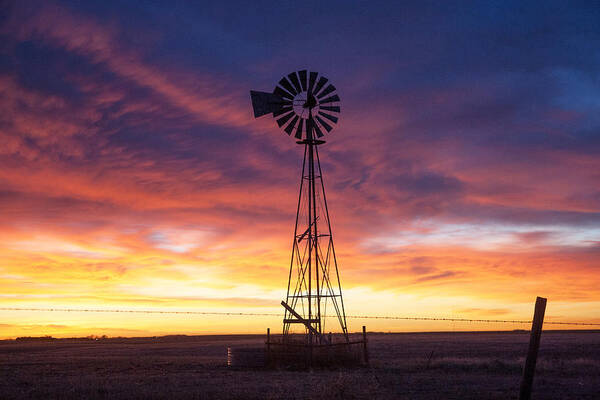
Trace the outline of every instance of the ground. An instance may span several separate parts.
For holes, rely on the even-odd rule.
[[[96,399],[210,399],[214,398],[235,399],[336,399],[516,399],[529,338],[529,332],[369,334],[370,366],[361,368],[305,371],[233,369],[226,366],[227,346],[262,345],[265,336],[180,336],[157,338],[90,340],[57,340],[46,342],[30,342],[0,341],[0,398],[69,399],[77,398]],[[544,331],[534,382],[533,399],[596,399],[600,393],[600,331],[575,332]]]

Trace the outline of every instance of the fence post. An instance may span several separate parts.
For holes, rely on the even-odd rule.
[[[426,366],[426,368],[424,369],[428,370],[430,366],[434,353],[434,350],[432,350],[429,355]]]
[[[520,389],[519,400],[530,400],[531,396],[532,386],[539,347],[547,299],[541,297],[537,297],[535,305],[535,309],[531,332],[528,352],[524,368]]]
[[[270,361],[270,328],[267,328],[267,338],[266,345],[267,351],[266,364],[269,365]]]
[[[362,327],[363,333],[363,344],[364,360],[367,365],[369,364],[369,358],[367,346],[367,339],[366,330],[366,326],[364,326]]]

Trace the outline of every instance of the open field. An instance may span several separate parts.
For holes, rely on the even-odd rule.
[[[288,398],[303,399],[308,398],[493,399],[517,399],[521,370],[529,339],[529,332],[488,332],[484,333],[442,333],[370,334],[371,367],[345,370],[292,371],[280,370],[237,370],[226,367],[227,346],[261,345],[265,336],[208,336],[87,340],[61,340],[25,343],[12,341],[0,341],[0,399],[28,398],[145,399],[180,398],[238,398],[265,399]],[[600,393],[600,331],[544,331],[534,383],[533,399],[596,399]]]

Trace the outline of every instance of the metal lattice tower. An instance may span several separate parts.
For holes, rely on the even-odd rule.
[[[331,132],[337,123],[340,110],[339,97],[335,92],[336,88],[316,72],[302,70],[283,77],[272,93],[251,91],[251,95],[255,118],[272,113],[278,125],[289,135],[295,132],[297,143],[304,146],[304,155],[298,200],[286,299],[282,304],[285,309],[283,324],[284,341],[289,336],[292,324],[301,324],[305,329],[307,345],[322,344],[329,340],[324,334],[332,329],[326,324],[328,315],[336,317],[330,319],[341,331],[348,342],[348,333],[340,280],[319,155],[318,146],[324,144],[323,131]]]

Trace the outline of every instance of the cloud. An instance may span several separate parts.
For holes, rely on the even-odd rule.
[[[419,283],[424,282],[449,278],[454,277],[458,274],[457,273],[453,271],[446,271],[436,274],[432,274],[415,279],[415,282]]]
[[[506,315],[512,312],[510,309],[504,308],[491,309],[483,308],[465,308],[456,310],[457,313],[464,314],[471,314],[487,316],[500,315]]]
[[[517,239],[529,243],[538,243],[543,242],[553,237],[556,233],[549,231],[533,231],[529,232],[520,232],[515,234]]]
[[[572,7],[559,14],[526,7],[516,14],[509,4],[493,10],[482,4],[465,15],[460,7],[449,9],[407,5],[400,14],[394,6],[336,10],[334,21],[330,12],[319,13],[299,30],[320,29],[318,44],[283,26],[289,7],[269,8],[268,25],[259,9],[233,15],[224,8],[187,5],[166,15],[162,4],[139,9],[116,3],[77,5],[62,2],[16,3],[0,29],[0,140],[0,255],[0,285],[3,303],[58,302],[62,304],[163,305],[170,307],[266,307],[285,290],[303,149],[278,129],[270,117],[253,120],[247,92],[251,88],[268,90],[282,75],[306,63],[330,77],[342,96],[341,124],[319,149],[343,287],[420,297],[484,299],[493,303],[486,310],[514,309],[536,292],[568,304],[596,301],[600,196],[597,189],[600,145],[594,74],[598,68],[593,40],[581,40],[577,30],[598,30],[582,8]],[[300,7],[300,14],[314,15],[313,9]],[[358,296],[357,303],[369,304],[369,298]],[[322,4],[324,12],[336,5]]]
[[[416,274],[419,275],[427,274],[432,272],[436,270],[435,268],[426,266],[413,266],[412,268],[411,266],[411,271]]]
[[[72,12],[65,8],[55,4],[46,4],[26,16],[25,22],[19,18],[29,11],[18,7],[14,10],[13,19],[6,24],[6,30],[13,30],[19,41],[36,39],[52,45],[62,47],[68,51],[87,58],[95,64],[101,64],[120,77],[133,82],[143,88],[149,88],[172,103],[206,122],[221,126],[238,127],[247,127],[252,121],[247,106],[234,102],[235,98],[227,95],[232,90],[225,87],[215,78],[207,74],[201,76],[197,73],[186,77],[179,76],[178,82],[168,78],[169,74],[143,62],[140,54],[130,49],[123,49],[119,41],[119,27],[102,25],[94,20]]]

